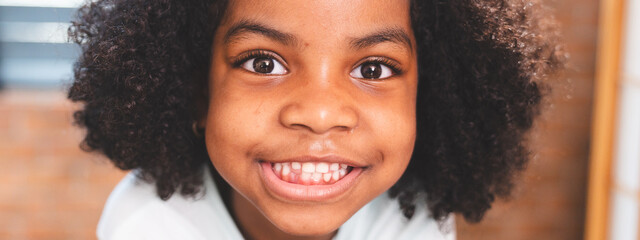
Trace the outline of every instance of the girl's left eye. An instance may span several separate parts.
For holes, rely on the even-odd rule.
[[[350,74],[351,77],[362,79],[385,79],[390,77],[394,75],[394,70],[384,64],[376,62],[366,62],[361,64],[353,70]]]
[[[286,68],[277,60],[271,57],[265,56],[255,57],[247,60],[241,64],[241,67],[249,71],[261,74],[276,75],[282,75],[287,73]]]

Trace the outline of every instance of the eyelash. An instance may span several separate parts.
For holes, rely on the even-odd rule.
[[[251,59],[256,58],[266,58],[264,57],[272,58],[277,61],[281,61],[279,59],[275,54],[265,50],[254,50],[247,52],[233,58],[231,61],[232,66],[235,68],[241,67],[242,64]],[[366,63],[371,63],[384,65],[388,67],[393,71],[394,75],[401,75],[404,71],[400,67],[398,63],[385,57],[369,57],[356,65],[353,69],[357,68],[357,67]]]
[[[384,65],[390,68],[394,74],[395,75],[399,75],[403,73],[404,72],[400,67],[398,63],[385,57],[369,57],[362,61],[357,64],[353,69],[354,69],[366,63],[371,63]]]
[[[232,66],[235,68],[241,67],[242,64],[251,59],[256,58],[271,58],[277,61],[280,61],[278,57],[274,54],[268,51],[262,50],[253,50],[248,52],[247,52],[233,58],[231,61]]]

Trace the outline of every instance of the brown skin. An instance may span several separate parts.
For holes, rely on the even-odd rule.
[[[410,22],[409,1],[385,0],[325,1],[274,0],[268,1],[235,0],[230,3],[224,19],[215,34],[209,84],[209,108],[204,126],[208,153],[217,171],[232,187],[232,212],[247,239],[330,239],[341,225],[367,203],[390,188],[400,177],[408,165],[414,146],[416,127],[417,70],[415,44]],[[318,156],[337,155],[351,160],[366,167],[353,186],[342,195],[323,201],[294,201],[272,193],[263,183],[259,161],[276,161],[305,155]],[[251,64],[233,64],[250,50],[265,50],[284,71],[267,74],[254,73]],[[383,79],[360,78],[358,68],[372,58],[391,60],[401,70]],[[281,35],[245,29],[237,31],[228,38],[229,31],[243,22],[257,24],[285,35]],[[405,34],[407,38],[365,38],[373,34],[388,33],[390,29]],[[358,39],[375,41],[360,41],[360,45],[354,45]]]

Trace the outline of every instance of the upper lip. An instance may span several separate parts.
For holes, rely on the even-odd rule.
[[[309,162],[323,162],[334,163],[345,164],[352,167],[358,167],[363,168],[367,166],[367,165],[352,160],[348,158],[346,158],[336,155],[328,155],[319,157],[317,156],[306,155],[304,156],[299,156],[290,158],[274,160],[262,160],[264,161],[272,163],[296,162],[302,162],[300,163]]]

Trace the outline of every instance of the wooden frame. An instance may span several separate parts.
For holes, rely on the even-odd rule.
[[[621,44],[623,24],[624,0],[600,0],[598,44],[596,59],[596,66],[594,100],[592,122],[591,145],[586,216],[584,240],[605,240],[608,233],[609,211],[609,200],[611,196],[611,170],[613,151],[613,143],[615,128],[618,90],[619,86]]]

